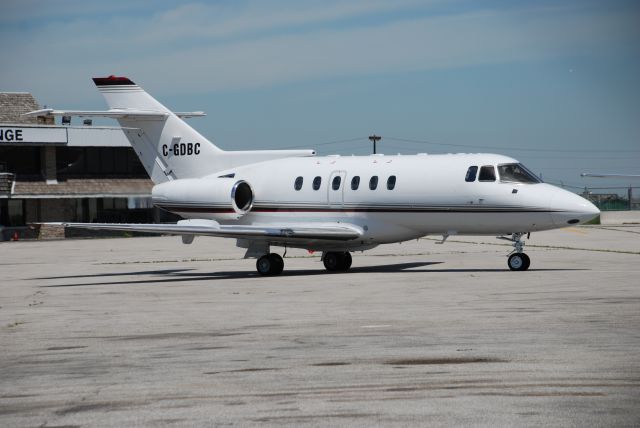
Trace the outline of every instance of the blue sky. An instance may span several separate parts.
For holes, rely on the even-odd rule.
[[[259,0],[218,2],[142,1],[138,0],[99,2],[64,0],[52,2],[4,0],[0,6],[0,48],[4,58],[0,67],[0,91],[31,91],[42,104],[62,108],[105,108],[89,77],[114,74],[128,76],[169,107],[178,110],[205,110],[207,118],[190,120],[194,127],[225,149],[287,148],[317,148],[321,154],[367,154],[372,149],[366,137],[373,132],[384,137],[379,146],[382,153],[495,152],[514,156],[549,181],[576,185],[610,186],[627,185],[627,181],[583,179],[580,171],[640,174],[640,4],[636,1],[472,1],[458,0],[334,1]]]

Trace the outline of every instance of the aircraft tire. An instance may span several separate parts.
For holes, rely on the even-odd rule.
[[[259,274],[263,276],[272,276],[281,274],[283,270],[284,266],[284,262],[281,256],[276,253],[272,253],[259,257],[256,263],[256,268]]]
[[[269,255],[264,255],[257,259],[256,264],[256,269],[259,274],[263,276],[268,276],[273,274],[271,272],[273,267],[274,261]]]
[[[343,258],[341,257],[341,253],[335,252],[328,252],[324,255],[323,262],[326,270],[331,271],[335,271],[339,270],[342,263]]]
[[[524,264],[521,270],[523,270],[524,271],[529,269],[531,261],[528,255],[524,253],[521,254],[524,260]]]
[[[522,271],[527,270],[530,265],[530,259],[526,254],[522,253],[515,253],[508,257],[508,265],[511,271]]]
[[[279,254],[275,253],[272,253],[267,256],[272,260],[272,265],[270,271],[270,275],[278,275],[282,273],[284,266],[284,262],[282,258]]]
[[[350,253],[349,252],[345,252],[343,256],[343,262],[341,268],[341,270],[345,271],[349,270],[352,264],[352,257]]]

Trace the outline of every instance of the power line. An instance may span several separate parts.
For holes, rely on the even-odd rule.
[[[366,140],[368,137],[355,137],[357,138],[352,138],[336,140],[321,143],[309,144],[291,146],[285,147],[280,148],[282,149],[292,149],[303,148],[323,146],[337,144],[357,141],[362,140]]]
[[[463,147],[476,149],[480,148],[513,151],[545,152],[555,152],[578,153],[582,153],[586,152],[593,153],[640,153],[640,150],[620,150],[604,149],[600,150],[588,149],[582,149],[578,150],[574,149],[555,149],[521,148],[501,146],[475,145],[470,145],[450,143],[440,143],[424,140],[419,140],[385,136],[385,140],[432,145],[440,146]]]

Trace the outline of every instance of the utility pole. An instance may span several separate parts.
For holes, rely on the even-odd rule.
[[[382,137],[374,134],[374,135],[369,136],[368,139],[373,142],[373,153],[376,154],[377,152],[377,141],[381,140]]]

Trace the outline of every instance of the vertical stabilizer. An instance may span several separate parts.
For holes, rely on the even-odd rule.
[[[128,78],[111,76],[104,78],[93,78],[94,82],[105,98],[111,110],[119,110],[125,114],[117,119],[124,130],[125,134],[152,180],[156,184],[179,178],[199,178],[211,173],[222,167],[222,159],[224,152],[204,137]],[[141,112],[156,113],[160,114],[144,116]],[[127,110],[132,110],[132,115],[126,115]]]

